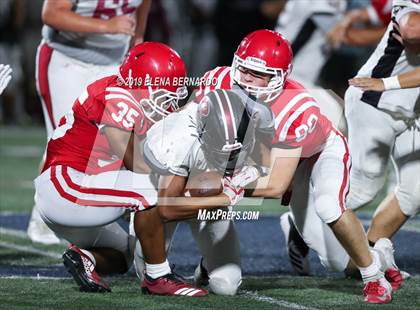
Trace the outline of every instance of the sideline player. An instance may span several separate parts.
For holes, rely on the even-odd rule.
[[[2,94],[5,88],[6,88],[12,77],[11,75],[12,71],[12,70],[9,65],[0,64],[0,95]]]
[[[358,80],[368,78],[383,79],[386,87],[385,91],[369,91],[350,86],[346,93],[346,116],[349,126],[349,145],[353,158],[353,166],[351,176],[352,188],[349,197],[349,207],[357,208],[371,201],[383,186],[386,178],[386,167],[390,159],[394,162],[397,169],[398,182],[394,192],[390,193],[380,204],[375,214],[368,232],[368,239],[372,245],[381,237],[392,237],[407,220],[419,212],[420,206],[420,162],[418,155],[420,148],[420,112],[419,107],[420,87],[404,88],[400,86],[410,86],[402,78],[414,74],[413,78],[418,82],[410,85],[418,85],[420,79],[419,74],[420,58],[418,53],[420,45],[420,5],[419,1],[403,0],[393,0],[393,22],[390,23],[384,36],[374,52],[357,74]]]
[[[347,131],[344,115],[344,104],[338,103],[337,98],[329,91],[322,89],[313,89],[321,70],[328,58],[332,49],[337,49],[343,44],[354,46],[364,46],[378,43],[385,31],[387,26],[391,19],[391,0],[371,0],[366,7],[351,10],[343,14],[347,5],[347,1],[336,0],[332,1],[321,0],[314,3],[307,1],[290,1],[284,13],[280,15],[276,30],[290,40],[294,56],[291,78],[303,84],[310,92],[320,106],[321,112],[331,120],[334,126],[343,133]],[[309,250],[294,226],[290,211],[280,216],[280,224],[287,243],[287,251],[292,268],[298,275],[308,275],[310,271],[308,256]],[[306,10],[304,14],[297,14],[310,6],[311,10]]]
[[[97,0],[45,0],[42,12],[42,20],[44,24],[42,31],[42,40],[38,48],[36,60],[36,77],[38,93],[41,99],[47,133],[47,139],[49,139],[62,116],[71,109],[73,102],[88,84],[98,79],[116,73],[131,43],[142,43],[151,0],[117,0],[113,1]],[[33,241],[49,244],[60,242],[41,220],[35,203],[27,231],[29,238]]]
[[[150,229],[137,229],[137,237],[141,240],[146,234],[152,242],[143,244],[148,282],[142,283],[149,293],[163,295],[182,295],[181,292],[188,291],[186,296],[195,297],[207,295],[207,291],[195,288],[177,279],[172,273],[165,255],[163,230],[159,229],[161,225],[157,209],[153,208],[157,200],[156,191],[149,178],[150,169],[145,162],[138,146],[153,122],[165,116],[178,108],[178,100],[187,97],[186,86],[177,85],[178,81],[186,76],[185,64],[176,52],[162,43],[148,42],[134,46],[129,52],[117,75],[112,75],[98,80],[87,86],[54,132],[48,144],[46,161],[42,173],[35,181],[36,199],[42,218],[58,236],[72,243],[63,255],[64,264],[83,292],[111,292],[110,286],[100,278],[99,274],[124,273],[129,269],[133,258],[134,239],[115,222],[128,208],[136,211],[135,219],[144,217],[156,224]],[[146,85],[145,78],[166,80],[164,85]]]
[[[364,292],[365,301],[371,303],[389,303],[392,298],[392,289],[381,270],[380,256],[392,257],[392,245],[388,240],[384,240],[381,251],[369,251],[366,235],[360,222],[351,210],[346,209],[346,199],[349,183],[350,156],[348,152],[346,140],[321,113],[314,100],[299,83],[287,78],[291,70],[292,52],[288,42],[276,32],[267,30],[257,30],[244,38],[234,56],[232,67],[217,68],[207,73],[206,78],[217,77],[221,88],[231,88],[235,82],[250,94],[265,101],[270,107],[275,116],[275,129],[276,133],[273,143],[271,169],[269,176],[258,179],[256,190],[249,190],[253,196],[274,197],[283,197],[293,180],[293,192],[291,200],[291,207],[297,227],[307,244],[316,251],[323,265],[332,269],[343,270],[351,260],[358,266],[365,284]],[[256,169],[249,167],[233,178],[233,183],[242,186],[249,182],[243,179],[259,177]],[[317,240],[329,238],[346,249],[342,256],[331,253]],[[318,221],[326,227],[325,231],[313,230],[313,221]]]
[[[198,221],[197,216],[198,210],[210,205],[222,207],[236,204],[243,195],[243,189],[231,189],[225,186],[224,193],[231,197],[230,201],[223,197],[177,198],[176,204],[171,204],[172,197],[182,197],[189,187],[188,181],[190,177],[207,170],[218,171],[221,177],[231,175],[245,164],[254,147],[256,126],[258,126],[257,139],[263,138],[260,134],[271,136],[272,126],[272,117],[270,111],[266,108],[268,115],[263,116],[263,111],[254,109],[254,102],[234,92],[219,89],[208,93],[199,103],[191,102],[181,111],[170,115],[152,127],[147,136],[144,149],[145,158],[154,171],[159,174],[159,197],[158,208],[165,219],[171,221],[186,220],[197,243],[203,257],[197,272],[203,267],[207,274],[196,274],[195,281],[202,285],[209,285],[211,292],[220,295],[235,295],[242,281],[241,275],[239,241],[237,237],[233,220]],[[174,222],[165,224],[166,239],[168,248],[177,224]],[[141,275],[141,253],[136,252],[136,265]],[[192,205],[195,199],[199,204]]]

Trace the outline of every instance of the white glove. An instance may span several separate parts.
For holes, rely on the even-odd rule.
[[[0,64],[0,95],[2,94],[4,90],[7,86],[11,79],[11,74],[12,70],[9,65],[6,65]]]
[[[260,177],[260,174],[257,168],[253,166],[246,166],[242,168],[240,172],[232,177],[231,182],[235,187],[240,187],[244,188],[245,187],[256,180]]]
[[[224,177],[223,182],[223,193],[229,198],[231,206],[236,204],[243,198],[244,194],[244,188],[242,187],[238,187],[232,184],[231,182],[231,178],[229,177]]]

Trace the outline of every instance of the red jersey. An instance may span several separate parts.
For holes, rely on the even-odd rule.
[[[117,82],[117,76],[113,75],[100,79],[90,84],[75,102],[72,109],[61,120],[47,146],[47,157],[43,170],[55,165],[62,165],[71,167],[81,172],[91,174],[120,169],[124,163],[114,155],[103,131],[103,126],[111,126],[125,131],[132,132],[139,136],[144,136],[150,126],[150,122],[146,118],[134,94],[120,87]]]
[[[302,157],[309,157],[320,152],[323,148],[332,128],[331,122],[321,113],[320,109],[315,100],[302,85],[295,81],[288,79],[285,83],[282,93],[270,105],[271,111],[273,112],[275,120],[275,133],[272,144],[275,147],[293,148],[302,147]],[[233,84],[230,67],[218,67],[207,72],[202,79],[206,81],[196,90],[196,100],[199,101],[206,94],[212,90],[219,88],[226,89],[231,89]]]

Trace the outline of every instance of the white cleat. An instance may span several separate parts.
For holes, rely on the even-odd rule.
[[[381,238],[377,240],[373,249],[382,254],[384,262],[381,261],[381,268],[385,274],[385,277],[391,285],[394,291],[398,290],[404,281],[404,276],[397,266],[395,262],[394,254],[394,250],[392,242],[387,238]]]

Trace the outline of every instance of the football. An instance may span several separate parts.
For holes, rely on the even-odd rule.
[[[189,192],[192,197],[206,197],[213,196],[217,195],[221,193],[223,189],[221,181],[222,177],[218,172],[212,171],[204,172],[196,175],[189,178],[186,188]]]

